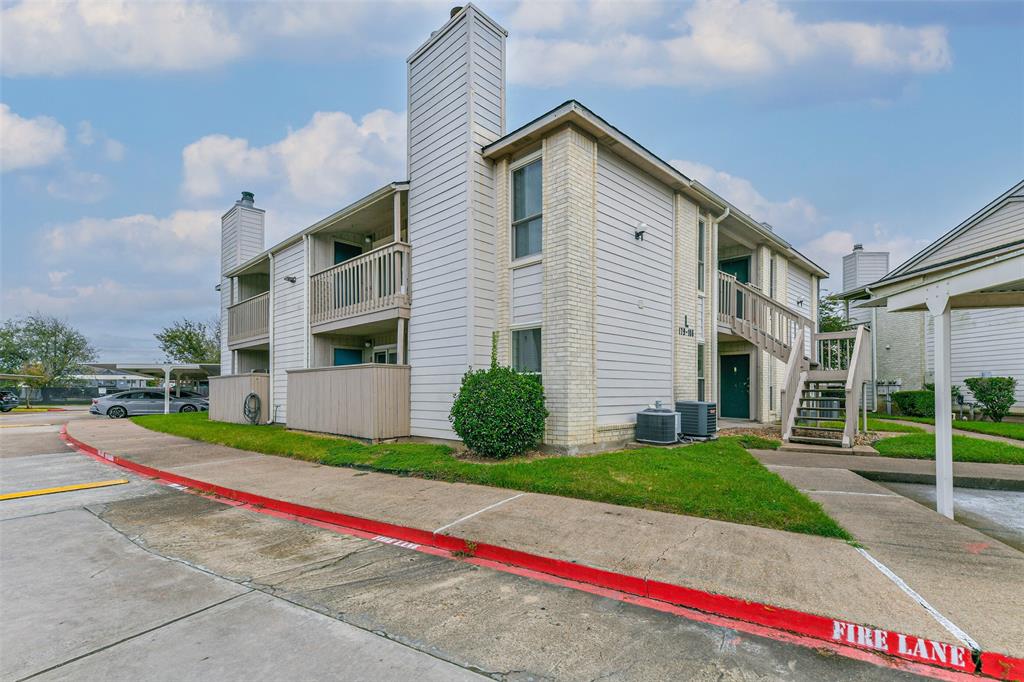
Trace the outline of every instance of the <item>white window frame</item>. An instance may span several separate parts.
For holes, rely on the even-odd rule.
[[[707,267],[707,259],[706,254],[708,239],[707,226],[707,222],[703,216],[698,216],[697,233],[697,242],[698,248],[697,259],[697,291],[702,293],[706,291]],[[701,236],[703,226],[703,246],[701,243]]]
[[[508,215],[508,228],[507,232],[509,260],[512,268],[527,266],[542,261],[544,245],[543,238],[543,197],[544,175],[543,150],[537,150],[517,160],[509,166],[507,177]],[[541,252],[519,258],[515,258],[514,202],[514,187],[513,176],[515,171],[540,159],[542,166],[542,208],[541,215],[542,227]]]
[[[539,322],[532,322],[516,324],[509,327],[509,355],[510,361],[509,365],[521,373],[538,376],[543,376],[543,354],[544,336],[543,325]],[[515,332],[532,330],[535,329],[539,330],[541,334],[541,372],[523,371],[515,367]]]

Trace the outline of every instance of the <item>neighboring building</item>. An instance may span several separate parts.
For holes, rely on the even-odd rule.
[[[847,303],[847,318],[852,324],[870,323],[877,361],[876,380],[881,383],[897,381],[903,390],[920,389],[926,383],[934,383],[934,323],[924,309],[892,312],[883,306],[873,306],[867,302],[880,288],[964,261],[1024,243],[1024,185],[1022,181],[925,249],[891,272],[877,275],[882,263],[888,264],[888,253],[857,250],[844,257],[844,292],[840,295]],[[963,382],[967,377],[1010,376],[1017,379],[1015,413],[1024,411],[1024,306],[966,308],[962,306],[951,312],[951,378],[969,400],[973,399]],[[987,301],[979,296],[978,305],[984,306]]]
[[[447,416],[465,371],[488,366],[493,334],[497,334],[498,361],[542,375],[549,412],[545,441],[549,447],[572,453],[632,438],[636,412],[659,400],[700,399],[719,401],[721,416],[772,422],[783,416],[780,395],[793,345],[813,358],[819,281],[828,275],[775,232],[671,166],[575,100],[569,101],[507,134],[505,108],[506,32],[471,4],[459,10],[408,59],[408,179],[391,183],[264,251],[264,214],[248,192],[223,216],[221,298],[223,375],[268,374],[270,419],[296,427],[374,438],[401,436],[453,439]],[[237,393],[264,384],[239,376]]]
[[[145,387],[149,378],[140,374],[116,368],[114,365],[85,365],[81,372],[73,376],[72,380],[75,385],[100,389],[99,394],[112,393],[122,390]]]

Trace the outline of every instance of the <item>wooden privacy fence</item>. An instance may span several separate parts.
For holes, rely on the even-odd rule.
[[[251,393],[255,393],[260,397],[261,407],[259,423],[265,423],[269,420],[271,407],[269,403],[269,375],[265,373],[252,373],[248,374],[216,376],[209,379],[210,392],[209,397],[209,416],[210,420],[234,423],[248,423],[243,414],[244,399]]]
[[[234,343],[269,335],[269,292],[265,292],[228,307],[229,322],[228,341]]]
[[[395,242],[321,271],[312,275],[310,279],[310,324],[315,325],[334,321],[355,315],[369,313],[396,306],[409,304],[409,273],[411,248],[407,243]]]
[[[350,436],[375,441],[384,439],[408,436],[410,429],[410,369],[408,365],[380,364],[365,364],[309,369],[289,370],[287,384],[288,428]]]

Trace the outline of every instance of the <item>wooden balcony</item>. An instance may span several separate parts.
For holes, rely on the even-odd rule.
[[[410,369],[408,365],[366,364],[292,370],[287,371],[287,426],[292,429],[344,435],[373,441],[408,436],[410,428]]]
[[[408,316],[410,301],[409,279],[411,251],[410,245],[400,242],[394,242],[316,273],[310,276],[310,325],[313,333],[331,331],[357,325]]]
[[[249,347],[266,343],[269,339],[269,292],[264,292],[228,307],[228,344],[231,349]]]

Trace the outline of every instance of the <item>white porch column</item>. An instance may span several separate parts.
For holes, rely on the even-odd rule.
[[[393,200],[394,204],[393,209],[393,218],[394,240],[396,242],[401,242],[401,192],[396,190]]]
[[[948,295],[941,293],[928,299],[928,307],[934,323],[934,369],[935,391],[935,440],[936,462],[936,510],[949,518],[953,518],[952,430],[951,403],[951,315]]]
[[[164,414],[169,414],[170,410],[170,390],[171,368],[170,366],[163,366],[164,374]]]
[[[407,364],[405,356],[405,340],[406,320],[402,317],[398,318],[397,337],[397,358],[398,364]]]

